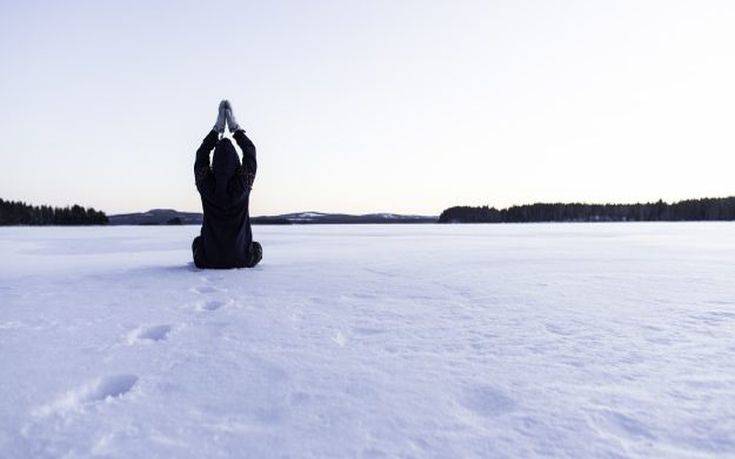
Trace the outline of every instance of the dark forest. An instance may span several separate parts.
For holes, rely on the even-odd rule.
[[[68,207],[34,206],[18,201],[7,201],[0,198],[0,226],[17,225],[31,225],[35,226],[54,225],[104,225],[108,223],[108,219],[104,212],[93,209],[75,205]]]
[[[479,207],[461,206],[448,208],[441,213],[438,223],[516,223],[539,222],[609,222],[632,221],[710,221],[735,220],[735,196],[724,198],[709,198],[685,200],[669,204],[661,200],[650,203],[622,204],[542,203],[514,206],[502,209],[486,206]]]

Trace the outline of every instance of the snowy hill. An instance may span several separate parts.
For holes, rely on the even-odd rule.
[[[356,224],[379,223],[435,223],[438,217],[430,216],[404,215],[387,213],[365,214],[361,215],[339,214],[333,214],[317,212],[301,212],[281,215],[272,217],[255,217],[253,220],[255,224],[263,221],[262,219],[280,219],[285,220],[291,223],[312,224]]]
[[[196,224],[200,225],[202,222],[202,214],[195,212],[182,212],[171,209],[152,209],[146,212],[133,213],[112,215],[108,217],[110,225],[154,225],[177,224]]]
[[[405,215],[385,213],[357,215],[343,214],[335,214],[316,212],[301,212],[270,216],[256,216],[251,218],[252,224],[354,224],[387,223],[435,223],[438,217],[430,216]],[[202,224],[202,213],[195,213],[181,212],[171,209],[153,209],[146,212],[114,215],[109,217],[110,225],[153,225],[176,224]]]
[[[550,457],[692,457],[735,456],[735,225],[728,223],[523,225],[267,226],[254,230],[264,247],[264,261],[253,270],[201,271],[190,265],[190,244],[197,227],[0,228],[0,350],[0,457]]]

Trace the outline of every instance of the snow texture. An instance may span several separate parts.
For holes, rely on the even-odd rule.
[[[580,457],[686,457],[735,455],[735,225],[731,223],[645,223],[641,224],[276,226],[254,229],[264,248],[264,262],[253,270],[205,271],[192,267],[189,247],[197,227],[0,228],[0,457],[488,457],[569,456]]]

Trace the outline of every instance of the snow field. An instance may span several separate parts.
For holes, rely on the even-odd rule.
[[[255,227],[255,235],[264,245],[264,263],[253,270],[201,271],[191,266],[189,249],[196,227],[0,228],[0,247],[4,260],[0,273],[0,457],[231,457],[485,457],[489,456],[702,457],[735,455],[735,225],[728,223],[651,224],[453,225],[398,225]]]

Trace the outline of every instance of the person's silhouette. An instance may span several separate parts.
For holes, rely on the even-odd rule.
[[[236,122],[230,103],[224,99],[220,104],[216,123],[197,150],[194,171],[196,186],[201,198],[203,213],[203,221],[200,236],[196,237],[191,245],[195,265],[200,268],[229,268],[254,267],[262,258],[262,248],[260,243],[253,241],[249,215],[249,198],[257,167],[255,146]],[[231,141],[227,138],[219,138],[225,132],[225,123],[242,151],[242,163]],[[214,155],[210,167],[209,154],[214,148]]]

